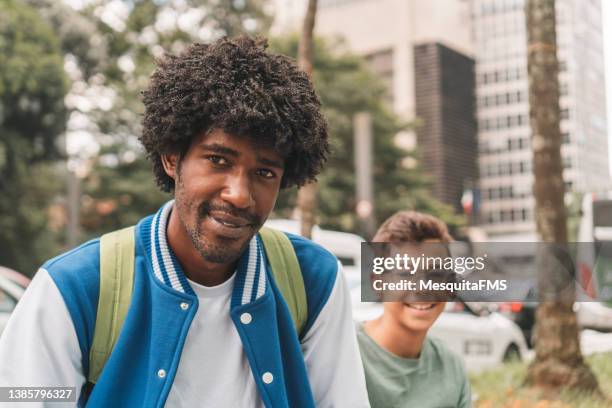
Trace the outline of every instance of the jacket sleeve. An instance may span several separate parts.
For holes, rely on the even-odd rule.
[[[302,348],[311,386],[317,407],[369,407],[362,362],[358,349],[351,309],[350,294],[344,278],[341,266],[338,262],[338,271],[332,291],[327,301],[308,332],[302,341]]]
[[[85,379],[82,366],[81,353],[72,319],[61,295],[53,280],[45,269],[40,269],[30,284],[14,310],[0,338],[0,387],[75,387],[75,396],[77,401]],[[74,407],[76,403],[41,402],[37,403],[30,402],[27,407]],[[15,407],[24,406],[20,403],[14,403]]]

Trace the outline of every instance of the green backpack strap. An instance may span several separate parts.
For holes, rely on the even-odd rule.
[[[100,240],[100,291],[92,346],[90,352],[88,382],[95,384],[118,338],[126,316],[131,301],[133,284],[134,265],[135,233],[133,226],[103,235]]]
[[[296,328],[298,335],[300,335],[304,327],[308,317],[307,302],[303,277],[301,271],[294,248],[287,236],[283,232],[264,227],[259,232],[268,260],[270,264],[275,283],[281,292],[288,307]]]

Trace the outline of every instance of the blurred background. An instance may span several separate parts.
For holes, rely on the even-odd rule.
[[[320,176],[317,221],[321,227],[371,237],[374,227],[398,209],[412,208],[436,214],[449,223],[455,235],[498,241],[536,241],[533,205],[524,0],[437,0],[427,1],[379,0],[319,0],[315,33],[314,81],[331,126],[333,154],[326,171]],[[78,0],[5,0],[1,1],[0,109],[0,263],[31,275],[42,262],[57,253],[100,234],[133,223],[169,198],[157,191],[138,140],[142,110],[140,96],[157,59],[167,52],[177,53],[190,43],[243,33],[268,36],[273,50],[296,56],[306,0],[164,1]],[[604,19],[612,7],[604,1],[557,0],[557,23],[563,163],[571,230],[577,235],[583,196],[610,189],[609,134],[606,107],[605,50],[612,48],[612,38],[606,42]],[[286,191],[281,197],[274,217],[295,218],[296,191]]]
[[[314,82],[330,125],[332,156],[318,183],[315,238],[335,251],[348,269],[359,266],[359,241],[370,238],[378,225],[398,209],[414,209],[436,215],[448,223],[455,238],[474,241],[537,242],[534,208],[525,0],[319,0],[315,27]],[[0,265],[31,276],[44,261],[95,236],[135,223],[172,197],[157,190],[150,167],[138,142],[143,108],[139,98],[158,59],[167,52],[177,53],[194,41],[205,42],[242,33],[267,36],[272,50],[296,57],[307,0],[0,0]],[[612,188],[610,176],[610,146],[612,107],[612,78],[612,0],[556,0],[556,9],[563,172],[570,241],[608,241],[612,239]],[[524,355],[532,337],[490,346],[472,339],[476,333],[500,334],[499,324],[475,322],[472,337],[457,346],[464,355],[496,354],[493,360],[504,360],[511,344]],[[280,228],[298,232],[295,188],[282,193],[272,217]],[[597,337],[588,353],[612,348],[612,338]],[[503,305],[499,311],[516,320],[525,305]],[[468,326],[473,323],[453,321],[449,327]],[[470,311],[476,319],[484,317],[480,311]],[[343,243],[355,242],[348,251]]]
[[[435,214],[451,224],[455,236],[477,237],[481,241],[536,241],[532,181],[524,0],[319,0],[315,30],[314,81],[330,123],[333,155],[319,182],[317,221],[321,227],[370,237],[376,226],[397,209],[411,208]],[[2,0],[0,14],[2,37],[0,61],[0,165],[2,194],[0,198],[0,264],[31,274],[52,255],[113,229],[134,223],[170,197],[157,191],[138,139],[142,110],[139,94],[146,86],[156,60],[166,52],[179,53],[188,43],[243,33],[268,36],[273,50],[296,56],[306,0],[164,1],[78,0]],[[604,20],[612,6],[600,0],[557,0],[557,22],[563,166],[572,231],[576,240],[584,194],[605,192],[610,188],[609,133],[606,108],[605,49],[612,47],[612,38],[605,43]],[[295,218],[296,192],[291,190],[282,194],[274,217]]]

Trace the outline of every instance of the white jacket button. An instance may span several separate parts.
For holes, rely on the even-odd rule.
[[[251,323],[252,319],[252,315],[249,313],[243,313],[240,315],[240,319],[241,323],[246,324],[244,325]]]
[[[273,377],[272,373],[268,372],[265,372],[262,377],[263,382],[266,384],[271,384],[273,381]]]
[[[162,369],[160,369],[157,374],[159,378],[164,378],[166,375],[166,371]]]
[[[180,308],[183,310],[187,310],[189,308],[189,304],[187,302],[184,302],[180,303]]]

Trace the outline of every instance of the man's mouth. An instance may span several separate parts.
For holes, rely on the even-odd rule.
[[[207,218],[212,222],[209,224],[215,234],[220,237],[231,239],[238,239],[252,233],[253,225],[250,221],[243,218],[234,216],[230,214],[218,212],[210,212]]]
[[[423,311],[432,309],[435,307],[435,303],[405,303],[405,307],[406,306],[410,308]]]
[[[227,227],[232,228],[241,228],[251,226],[251,224],[249,221],[242,218],[233,216],[229,214],[221,213],[211,213],[209,216],[219,223]]]

